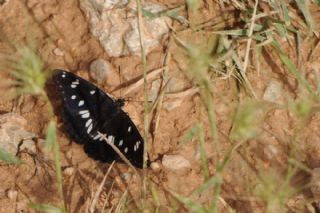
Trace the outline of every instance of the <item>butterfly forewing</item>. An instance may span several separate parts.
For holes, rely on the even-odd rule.
[[[54,80],[59,93],[63,100],[63,112],[62,116],[66,130],[70,137],[79,143],[83,143],[85,151],[90,157],[103,162],[111,162],[114,160],[121,160],[117,153],[105,141],[98,133],[99,132],[105,135],[108,140],[116,145],[126,158],[136,167],[142,168],[143,162],[143,140],[138,130],[127,114],[121,110],[121,102],[114,100],[101,90],[89,82],[69,72],[61,70],[57,70],[54,75]]]

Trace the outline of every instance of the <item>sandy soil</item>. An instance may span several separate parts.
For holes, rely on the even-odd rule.
[[[8,43],[18,44],[31,41],[36,45],[38,51],[50,69],[59,68],[69,70],[91,81],[87,71],[91,61],[98,58],[106,59],[120,70],[120,78],[114,78],[115,84],[139,77],[142,73],[141,59],[136,56],[109,58],[97,40],[90,33],[88,23],[76,0],[53,1],[20,0],[5,0],[0,9],[0,53],[11,54],[15,51]],[[194,140],[182,146],[178,144],[189,129],[201,118],[205,129],[205,150],[208,158],[210,175],[215,175],[217,159],[222,156],[230,149],[231,141],[225,136],[230,134],[233,119],[239,102],[238,85],[232,78],[216,80],[213,85],[214,99],[220,143],[220,152],[221,156],[217,156],[215,144],[209,133],[209,124],[206,111],[200,103],[200,98],[197,94],[180,98],[184,103],[170,111],[162,109],[158,128],[150,137],[148,150],[151,158],[160,164],[163,155],[176,154],[182,156],[190,162],[190,168],[174,171],[161,167],[160,171],[148,169],[148,177],[158,191],[161,212],[167,212],[175,206],[183,213],[187,210],[168,193],[169,189],[183,196],[188,196],[205,181],[199,157],[198,141]],[[265,212],[264,200],[253,200],[251,191],[259,191],[259,180],[251,175],[259,172],[258,176],[276,170],[279,176],[285,173],[286,168],[282,163],[287,160],[292,148],[291,144],[293,140],[300,142],[295,147],[301,154],[295,158],[306,164],[310,169],[318,167],[320,163],[319,113],[314,113],[303,125],[297,126],[297,121],[287,110],[271,108],[266,114],[262,126],[265,131],[261,131],[257,139],[246,142],[246,148],[240,149],[233,155],[225,172],[221,195],[228,205],[240,212]],[[34,212],[25,206],[29,203],[41,203],[60,204],[53,163],[40,149],[36,156],[21,152],[18,156],[27,163],[19,166],[0,164],[0,212]],[[58,114],[58,138],[62,163],[64,194],[68,212],[85,212],[110,165],[97,162],[87,157],[80,145],[71,142],[64,131]],[[100,210],[104,204],[106,209],[116,208],[127,189],[131,195],[130,206],[134,207],[140,196],[141,188],[138,176],[125,165],[115,164],[108,178],[96,206]],[[270,53],[264,52],[259,74],[249,71],[248,77],[258,98],[262,98],[270,81],[277,81],[287,93],[297,98],[297,82],[282,67],[280,61],[270,61]],[[25,96],[18,111],[28,122],[27,130],[36,133],[39,138],[45,138],[46,130],[49,120],[46,103],[37,98]],[[143,87],[123,97],[125,86],[111,92],[113,96],[136,101],[128,101],[124,108],[142,133],[143,127]],[[186,89],[193,84],[182,71],[188,65],[184,54],[172,54],[169,66],[170,75],[178,78]],[[155,48],[147,57],[147,70],[162,68],[166,44],[165,40],[162,46]],[[301,212],[306,210],[305,203],[311,196],[309,189],[292,197],[288,205],[292,212]],[[211,3],[211,7],[203,7],[200,20],[218,16],[220,7]],[[5,100],[6,93],[0,92],[0,111],[4,113],[12,111],[13,103]],[[191,198],[203,204],[209,202],[213,194],[213,190],[209,190]],[[187,41],[193,42],[208,35],[195,34],[186,31],[178,34]],[[297,174],[295,186],[309,180],[310,175],[302,171]],[[173,0],[161,2],[170,7],[180,5],[182,1]],[[182,52],[176,44],[171,44],[170,51],[174,53]],[[56,47],[64,51],[64,56],[56,56],[53,51]],[[312,67],[305,68],[306,75],[312,80]],[[307,59],[309,51],[300,51],[301,58]],[[109,93],[113,89],[104,84],[99,86]],[[288,54],[295,58],[297,54],[288,46]],[[14,198],[7,195],[10,190],[19,192]],[[220,203],[220,212],[227,212],[226,208]],[[300,129],[298,136],[292,135],[295,129]],[[152,203],[152,197],[149,193],[146,198]],[[308,49],[308,44],[303,44],[303,50]],[[284,96],[280,94],[279,101],[284,100]],[[319,48],[315,54],[319,56]]]

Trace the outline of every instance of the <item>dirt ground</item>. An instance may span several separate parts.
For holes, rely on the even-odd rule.
[[[212,189],[196,195],[191,195],[193,191],[203,184],[205,180],[200,158],[198,142],[194,139],[184,145],[178,145],[189,130],[200,121],[204,127],[205,150],[208,161],[209,174],[214,175],[217,171],[217,159],[222,159],[230,149],[232,142],[228,137],[233,127],[233,122],[239,102],[245,92],[239,96],[239,86],[234,79],[220,77],[214,79],[212,86],[217,125],[220,144],[219,153],[210,133],[210,124],[205,109],[201,104],[201,98],[198,93],[180,96],[164,102],[183,101],[179,106],[171,110],[161,109],[159,125],[149,136],[148,152],[152,161],[160,164],[160,169],[147,169],[150,184],[149,192],[153,186],[158,192],[158,204],[153,199],[151,193],[147,193],[148,207],[151,209],[158,205],[161,212],[188,212],[187,208],[180,203],[172,196],[171,191],[205,205],[210,202],[214,193]],[[97,39],[90,33],[88,21],[77,0],[52,1],[24,0],[0,0],[0,54],[13,54],[14,50],[10,44],[22,44],[30,41],[35,44],[47,67],[51,69],[59,68],[71,71],[94,83],[87,73],[91,62],[99,57],[106,60],[119,70],[119,76],[113,79],[113,85],[119,85],[132,79],[141,78],[142,72],[141,58],[137,56],[128,56],[112,58],[107,55]],[[244,142],[245,148],[237,150],[232,156],[224,172],[219,204],[219,212],[228,212],[230,207],[238,212],[264,212],[272,207],[266,205],[263,193],[267,194],[260,181],[271,181],[263,178],[267,174],[273,174],[273,180],[282,180],[288,169],[286,162],[292,158],[291,153],[296,151],[295,160],[302,163],[311,170],[320,166],[320,115],[316,110],[301,124],[286,108],[270,108],[263,117],[259,137]],[[60,201],[52,160],[43,153],[40,148],[36,154],[22,152],[17,155],[26,163],[21,165],[9,165],[2,163],[0,167],[0,212],[35,212],[27,207],[28,203],[42,203],[58,205]],[[84,152],[82,146],[72,142],[64,131],[59,114],[59,109],[55,109],[58,122],[58,138],[63,175],[64,196],[68,212],[87,212],[95,193],[110,165],[91,160]],[[101,212],[102,208],[116,212],[125,194],[130,194],[125,211],[134,212],[139,201],[142,187],[137,175],[125,165],[116,163],[108,177],[96,205],[96,212]],[[278,57],[266,48],[263,52],[259,73],[252,71],[246,73],[258,99],[263,100],[270,82],[276,82],[284,92],[277,93],[276,103],[284,103],[288,93],[295,100],[303,97],[299,93],[298,83],[283,67]],[[26,130],[36,134],[39,139],[44,139],[49,121],[47,104],[37,97],[25,96],[17,112],[27,120]],[[317,200],[312,194],[310,188],[303,186],[310,180],[311,174],[299,169],[290,180],[293,188],[299,191],[286,200],[287,212],[312,212],[312,201]],[[127,86],[112,88],[104,83],[98,86],[115,97],[127,99],[124,109],[130,116],[141,132],[143,132],[143,86],[123,97]],[[183,70],[189,65],[177,44],[170,44],[171,59],[168,64],[170,76],[178,79],[172,87],[179,87],[185,90],[194,87],[194,83]],[[310,53],[310,42],[302,42],[301,49],[298,53],[289,45],[284,45],[287,54],[293,58],[301,57],[304,63],[298,64],[298,68],[302,68],[308,81],[315,84],[315,73],[320,71],[320,66],[307,58]],[[168,42],[165,37],[162,44],[152,50],[147,57],[147,70],[163,68]],[[191,164],[188,168],[174,170],[163,167],[161,163],[164,155],[180,155]],[[201,5],[199,20],[209,20],[220,15],[221,9],[216,2],[208,2],[209,6]],[[2,114],[12,112],[14,101],[7,101],[5,92],[0,92],[0,110]],[[187,30],[177,33],[181,39],[192,42],[206,35],[194,34]],[[182,0],[158,1],[170,9],[183,4]],[[320,21],[320,9],[314,9],[315,19]],[[64,51],[63,57],[54,53],[55,47]],[[320,58],[319,46],[314,53],[314,58]],[[11,191],[18,192],[14,197],[8,195]],[[151,115],[153,126],[156,116]],[[250,65],[249,70],[255,68]],[[278,212],[275,206],[274,212]]]

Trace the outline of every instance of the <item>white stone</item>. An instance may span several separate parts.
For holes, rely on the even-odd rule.
[[[274,80],[272,80],[268,85],[263,95],[263,100],[280,104],[282,104],[283,99],[282,92],[282,85],[278,82]]]
[[[157,162],[152,162],[150,166],[151,169],[155,172],[159,172],[161,168],[159,163]]]
[[[57,56],[64,56],[64,51],[63,50],[59,48],[55,48],[53,51],[53,53]]]
[[[0,116],[0,148],[13,155],[17,154],[19,144],[22,142],[23,143],[19,146],[21,152],[21,150],[26,150],[32,153],[36,153],[36,151],[35,142],[31,139],[36,136],[34,133],[26,131],[25,128],[27,124],[27,121],[21,116],[15,113],[8,113]]]
[[[18,191],[12,189],[8,189],[6,193],[8,198],[12,200],[16,199],[18,194]]]
[[[180,155],[164,155],[164,156],[162,160],[162,165],[166,168],[172,170],[177,170],[184,169],[192,167],[191,166],[190,162],[182,156]]]
[[[103,59],[97,59],[93,61],[92,61],[89,68],[90,75],[93,79],[99,83],[101,83],[106,80],[109,75],[114,72],[114,69],[112,65],[107,61]]]
[[[139,34],[137,25],[136,6],[135,1],[111,0],[84,0],[80,2],[80,8],[85,12],[90,24],[90,30],[93,35],[98,38],[101,44],[109,56],[116,57],[128,55],[132,54],[136,55],[140,55],[140,47]],[[171,19],[167,17],[163,16],[161,17],[151,18],[143,17],[143,36],[145,52],[147,54],[156,46],[164,35],[170,31],[167,23],[171,24]],[[166,9],[161,5],[153,3],[144,3],[143,8],[149,12],[156,13]]]
[[[63,174],[66,176],[70,176],[69,177],[73,175],[74,173],[74,168],[72,167],[68,167],[63,170]]]

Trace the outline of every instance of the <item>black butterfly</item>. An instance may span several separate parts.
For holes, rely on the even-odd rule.
[[[115,145],[133,165],[139,168],[143,168],[143,158],[144,142],[138,130],[130,118],[121,108],[125,104],[123,99],[114,100],[105,93],[94,85],[70,72],[60,70],[56,70],[53,76],[54,81],[59,93],[63,100],[63,106],[62,117],[68,135],[79,144],[84,144],[84,149],[87,154],[94,159],[104,162],[121,161],[120,157],[106,141],[97,133],[99,132],[105,135],[105,137]]]

